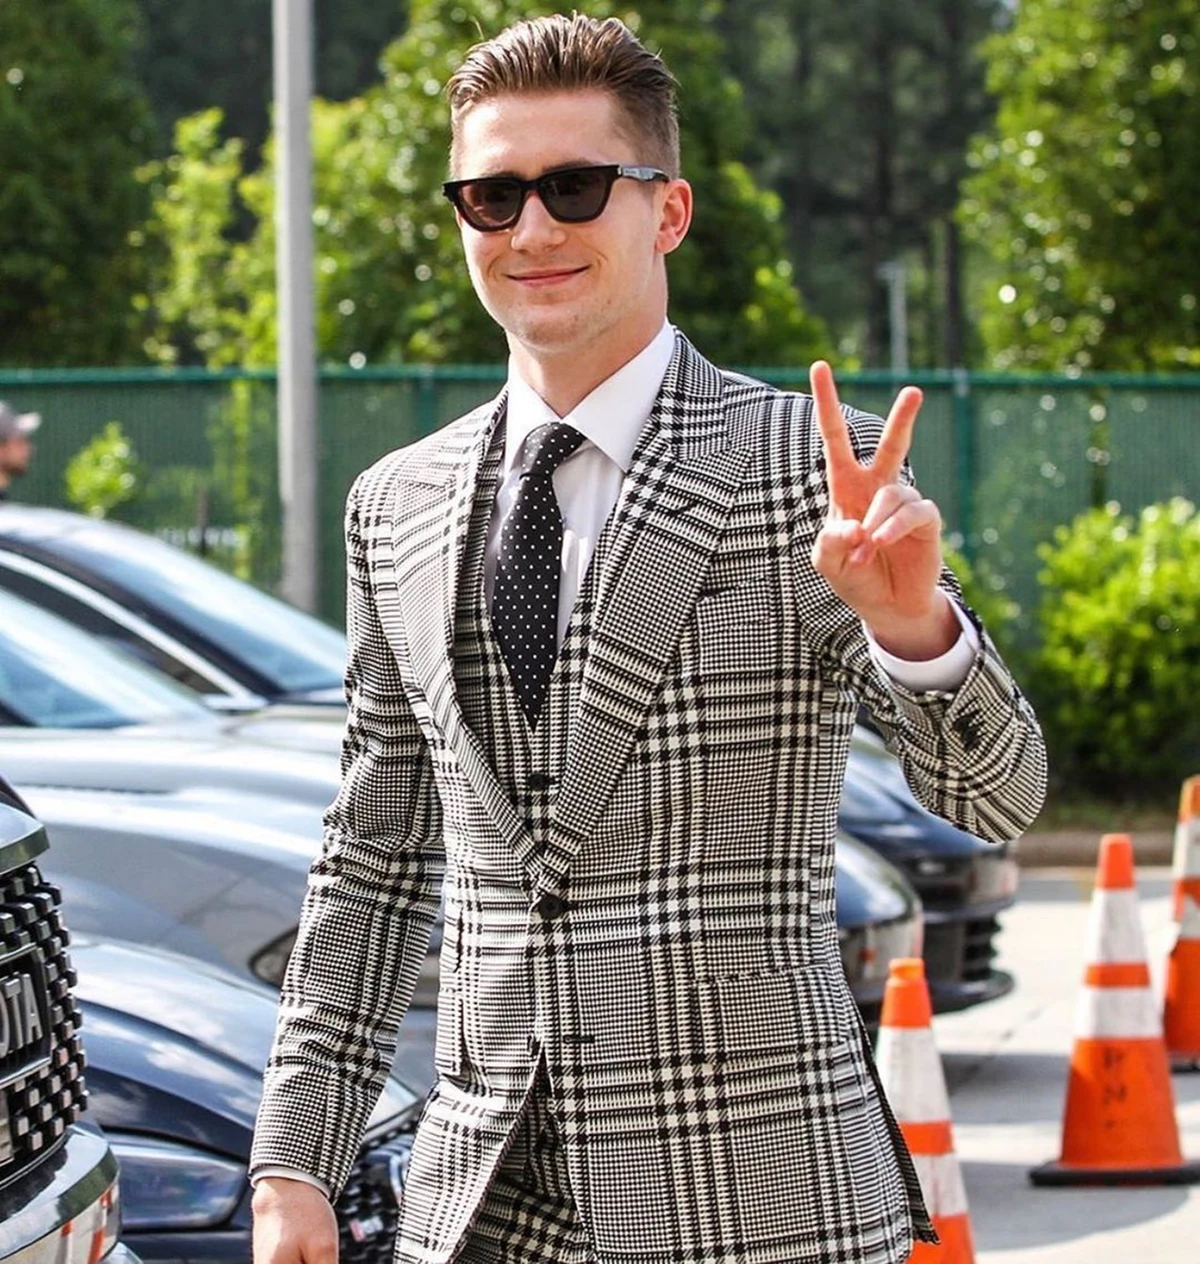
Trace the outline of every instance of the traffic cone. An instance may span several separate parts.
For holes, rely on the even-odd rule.
[[[1200,901],[1185,892],[1178,936],[1167,963],[1163,1019],[1165,1043],[1173,1070],[1200,1070]]]
[[[1159,1011],[1152,992],[1135,885],[1132,846],[1128,835],[1112,834],[1102,838],[1096,884],[1090,912],[1088,962],[1078,1008],[1064,1113],[1061,1158],[1028,1173],[1034,1185],[1184,1184],[1200,1180],[1200,1163],[1182,1160],[1170,1075]]]
[[[885,991],[876,1058],[882,1085],[911,1153],[931,1218],[941,1244],[916,1243],[908,1264],[973,1264],[975,1256],[966,1194],[953,1143],[947,1088],[931,1025],[931,1005],[922,958],[893,958]]]
[[[1178,922],[1183,919],[1185,897],[1189,896],[1200,906],[1200,776],[1193,776],[1183,782],[1174,845],[1174,863],[1173,916]]]

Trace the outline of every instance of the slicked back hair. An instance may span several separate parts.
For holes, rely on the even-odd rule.
[[[593,89],[609,93],[617,106],[618,127],[637,148],[637,161],[660,167],[674,178],[680,173],[679,140],[674,78],[660,58],[648,51],[622,22],[615,18],[599,20],[576,13],[570,16],[559,14],[516,22],[493,38],[474,45],[447,84],[452,130],[451,166],[457,171],[456,156],[462,116],[474,105],[503,95]]]

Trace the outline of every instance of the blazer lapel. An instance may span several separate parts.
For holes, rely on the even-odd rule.
[[[495,824],[527,867],[533,863],[533,843],[508,796],[504,792],[477,737],[464,718],[457,697],[451,656],[460,577],[481,466],[495,429],[504,414],[507,396],[503,394],[477,413],[477,426],[464,437],[464,446],[449,449],[418,486],[408,481],[400,487],[395,525],[397,558],[412,553],[404,542],[412,529],[412,514],[419,503],[432,515],[436,530],[397,579],[397,596],[408,637],[408,651],[411,668],[429,700],[434,722],[457,757],[463,772]],[[439,472],[444,461],[445,477]]]
[[[612,545],[601,581],[582,685],[581,700],[537,885],[544,891],[561,887],[576,852],[599,818],[626,763],[700,589],[751,458],[750,451],[730,446],[725,419],[722,378],[680,335],[675,354],[623,488]]]

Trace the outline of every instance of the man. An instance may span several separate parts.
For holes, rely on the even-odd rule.
[[[814,401],[716,370],[667,324],[666,258],[686,236],[692,192],[680,177],[671,76],[619,23],[574,16],[525,21],[472,50],[451,81],[453,199],[475,292],[509,337],[509,384],[499,399],[376,465],[357,480],[347,506],[350,656],[342,789],[329,811],[283,993],[252,1160],[257,1264],[332,1261],[336,1227],[328,1200],[346,1179],[411,995],[445,879],[436,1083],[419,1124],[407,1181],[396,1259],[415,1263],[718,1264],[899,1264],[932,1231],[903,1141],[879,1090],[866,1037],[841,972],[834,907],[834,832],[848,744],[860,700],[874,712],[921,800],[961,826],[995,839],[1018,835],[1041,805],[1044,750],[1031,712],[941,566],[938,511],[911,486],[903,463],[921,397],[902,391],[886,425],[840,410],[828,365],[813,367]]]
[[[23,476],[27,471],[33,452],[30,436],[36,431],[42,419],[38,413],[19,413],[7,403],[0,401],[0,503],[7,498],[11,479]]]

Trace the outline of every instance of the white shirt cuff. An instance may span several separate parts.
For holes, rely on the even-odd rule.
[[[328,1200],[331,1192],[329,1186],[318,1178],[302,1171],[278,1165],[260,1167],[250,1178],[250,1183],[252,1187],[265,1177],[280,1177],[294,1180],[311,1185],[319,1189]]]
[[[864,625],[870,653],[875,662],[894,682],[915,693],[934,691],[953,692],[964,682],[980,649],[979,633],[957,603],[952,601],[952,605],[959,622],[961,631],[958,639],[948,651],[933,659],[915,662],[898,658],[882,648]]]

